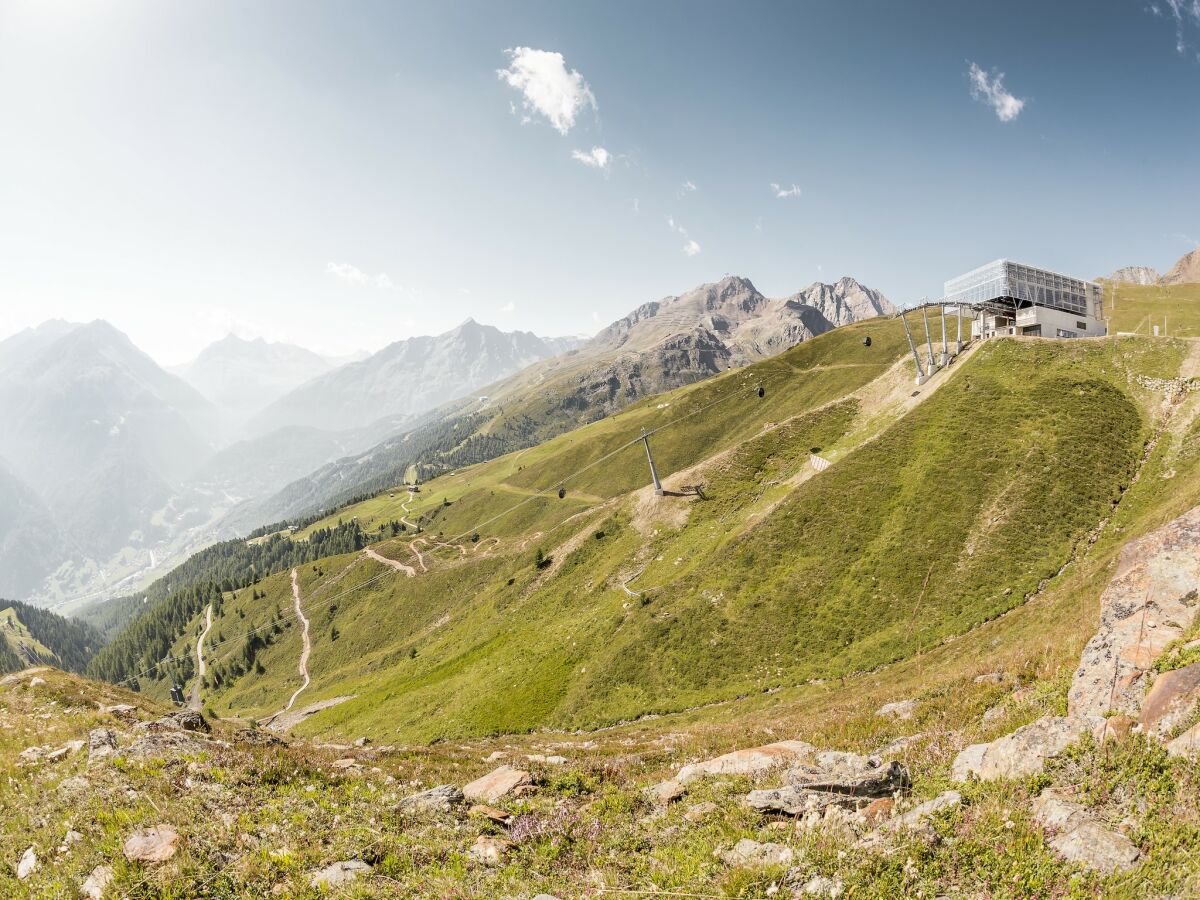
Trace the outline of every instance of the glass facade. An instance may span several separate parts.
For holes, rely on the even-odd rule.
[[[1009,299],[1099,319],[1103,317],[1102,289],[1098,284],[1001,259],[946,282],[944,288],[946,302],[983,303],[990,300]]]

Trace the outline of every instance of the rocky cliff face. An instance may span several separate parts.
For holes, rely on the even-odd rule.
[[[1138,285],[1152,285],[1158,283],[1160,276],[1156,269],[1146,266],[1127,266],[1118,269],[1108,276],[1106,280],[1119,283],[1126,283]]]
[[[1200,247],[1183,256],[1160,280],[1160,284],[1167,285],[1189,283],[1200,283]]]
[[[892,315],[897,311],[895,306],[879,291],[863,286],[853,278],[843,277],[833,284],[824,284],[817,282],[787,299],[793,302],[816,308],[834,326],[840,326],[880,315]]]

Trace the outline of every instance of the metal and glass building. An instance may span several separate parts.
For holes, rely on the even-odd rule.
[[[1004,259],[1000,259],[945,282],[943,303],[973,305],[980,313],[972,327],[974,337],[989,337],[1003,334],[1067,338],[1104,335],[1108,331],[1103,319],[1103,294],[1099,284]]]

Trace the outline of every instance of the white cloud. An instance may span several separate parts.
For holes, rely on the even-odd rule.
[[[572,158],[589,167],[601,170],[607,170],[612,160],[612,155],[604,147],[593,147],[590,152],[575,150],[572,153]]]
[[[354,265],[347,263],[342,263],[328,262],[325,268],[326,273],[333,275],[341,280],[351,284],[366,284],[369,280],[368,276]]]
[[[672,216],[668,215],[666,221],[670,230],[675,231],[686,237],[688,233],[682,226],[678,225]]]
[[[397,289],[398,287],[385,272],[374,276],[370,276],[352,264],[344,263],[328,262],[325,268],[326,273],[334,276],[348,284],[358,286],[370,284],[382,289]]]
[[[597,108],[595,98],[588,84],[579,72],[567,68],[561,53],[524,47],[506,50],[511,62],[508,68],[497,70],[497,77],[523,94],[523,107],[527,112],[541,114],[561,135],[566,135],[574,125],[578,114],[586,107]],[[511,107],[515,114],[516,108],[514,103]],[[527,115],[522,123],[530,120]]]
[[[639,198],[633,198],[631,202],[633,211],[635,215],[640,215],[640,202]]]
[[[1185,33],[1189,24],[1200,28],[1200,0],[1165,0],[1166,6],[1175,25],[1176,51],[1181,55],[1187,54],[1188,46]],[[1161,16],[1162,12],[1160,7],[1152,5],[1149,10],[1156,16]],[[1196,56],[1200,60],[1200,53]]]
[[[801,188],[793,183],[789,187],[785,187],[778,183],[771,183],[770,187],[776,198],[782,199],[802,196]]]
[[[689,257],[695,256],[701,252],[700,245],[695,240],[689,239],[683,247],[683,253]]]
[[[1023,109],[1026,100],[1016,97],[1003,86],[1004,72],[994,72],[992,76],[972,61],[969,70],[972,97],[986,103],[992,107],[1001,122],[1009,122],[1015,119]]]
[[[692,180],[688,180],[681,184],[677,192],[677,197],[682,198],[697,190],[697,186]]]
[[[515,311],[515,304],[513,301],[509,301],[509,302],[500,307],[498,311],[504,314],[509,314]]]

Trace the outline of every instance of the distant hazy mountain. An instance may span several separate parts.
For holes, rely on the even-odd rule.
[[[205,348],[194,361],[177,369],[177,374],[222,411],[235,420],[244,420],[293,389],[316,377],[329,372],[332,366],[326,359],[306,349],[291,344],[268,342],[263,339],[245,340],[231,334]]]
[[[0,459],[0,597],[22,597],[58,566],[67,549],[53,517],[34,491],[27,485]]]
[[[1141,285],[1152,285],[1158,283],[1160,277],[1158,272],[1153,267],[1143,266],[1127,266],[1116,270],[1105,279],[1114,282]]]
[[[428,472],[467,465],[539,442],[571,428],[619,410],[642,397],[703,379],[729,367],[768,357],[834,327],[826,313],[843,323],[895,311],[885,296],[846,277],[832,285],[815,284],[785,299],[767,299],[745,278],[730,276],[679,295],[647,303],[611,324],[578,349],[533,364],[511,376],[478,389],[478,396],[451,402],[425,415],[419,423],[366,451],[327,464],[272,494],[234,511],[227,524],[241,530],[335,505],[357,494],[383,489],[397,482],[407,467],[414,464]]]
[[[1200,247],[1185,255],[1161,278],[1160,283],[1166,285],[1189,283],[1200,283]]]
[[[528,332],[504,332],[469,319],[455,329],[440,335],[416,337],[395,342],[364,360],[345,365],[295,389],[256,415],[248,427],[253,434],[264,434],[280,427],[305,426],[331,431],[358,428],[388,416],[417,414],[478,389],[556,352],[544,340]]]
[[[213,406],[182,381],[164,371],[110,324],[98,321],[81,326],[54,321],[0,341],[0,453],[17,477],[30,488],[84,553],[102,555],[128,543],[135,531],[146,535],[151,512],[167,498],[173,486],[212,453],[209,436],[214,418]]]

